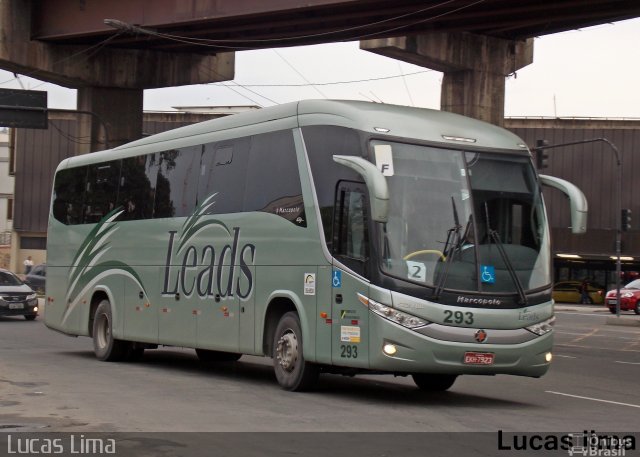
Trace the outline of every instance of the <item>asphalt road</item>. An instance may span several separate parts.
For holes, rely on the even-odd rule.
[[[544,378],[535,379],[506,376],[484,377],[462,376],[448,393],[429,394],[419,391],[410,378],[386,376],[361,376],[353,378],[323,374],[318,391],[311,393],[290,393],[280,389],[272,372],[270,359],[244,356],[239,362],[214,365],[200,364],[192,350],[173,348],[147,351],[142,361],[134,363],[104,363],[93,358],[91,339],[69,337],[47,330],[40,317],[32,323],[19,318],[0,318],[0,431],[119,432],[241,431],[258,432],[444,432],[579,432],[586,430],[617,432],[640,432],[640,328],[606,325],[609,314],[578,308],[573,311],[557,311],[555,356],[552,368]]]

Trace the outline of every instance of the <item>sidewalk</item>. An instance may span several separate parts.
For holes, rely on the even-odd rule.
[[[609,325],[631,327],[640,327],[640,317],[634,313],[625,312],[621,313],[619,317],[610,313],[608,307],[601,305],[566,304],[556,303],[555,306],[555,311],[564,311],[584,313],[605,313],[610,317],[607,317],[606,324]]]
[[[559,303],[555,303],[554,307],[555,311],[568,311],[588,313],[610,313],[609,309],[603,304],[598,305],[576,304]]]

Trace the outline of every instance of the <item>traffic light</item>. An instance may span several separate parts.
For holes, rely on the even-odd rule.
[[[631,209],[622,209],[621,214],[621,227],[622,231],[627,231],[631,229]]]
[[[545,149],[549,144],[547,140],[536,140],[536,146],[534,150],[536,158],[536,165],[537,169],[543,169],[548,167],[548,154]]]

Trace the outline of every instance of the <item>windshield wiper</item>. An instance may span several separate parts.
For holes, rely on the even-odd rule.
[[[484,203],[487,229],[489,236],[494,242],[507,269],[516,287],[520,300],[520,305],[526,305],[527,301],[523,286],[509,258],[499,237],[498,232],[492,229],[490,225],[487,202]]]
[[[447,231],[447,237],[443,251],[443,255],[445,258],[445,268],[438,281],[438,283],[432,298],[437,300],[439,298],[440,294],[444,288],[449,272],[452,261],[453,254],[455,250],[461,243],[460,230],[462,227],[460,224],[459,218],[453,196],[451,198],[454,221],[454,226]]]

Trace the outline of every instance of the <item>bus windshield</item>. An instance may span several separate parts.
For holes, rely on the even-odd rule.
[[[400,143],[373,141],[374,155],[391,150],[392,168],[385,170],[390,196],[389,220],[380,231],[381,270],[386,275],[433,288],[436,293],[443,290],[506,294],[519,293],[524,301],[524,292],[546,286],[550,283],[550,268],[548,254],[549,238],[540,187],[528,157],[501,153],[476,153]]]

